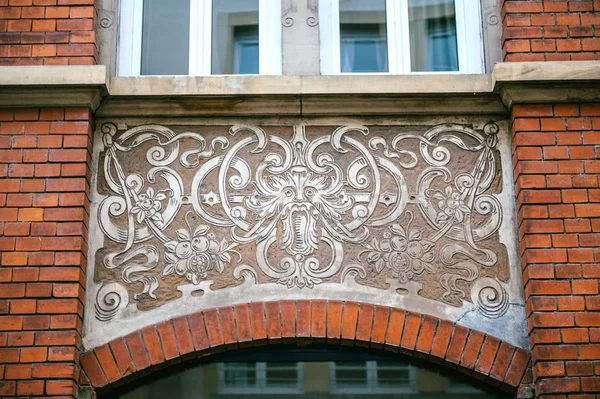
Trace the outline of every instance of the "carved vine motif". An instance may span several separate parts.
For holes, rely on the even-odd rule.
[[[497,179],[496,124],[487,124],[482,132],[458,125],[438,125],[421,134],[403,131],[397,134],[373,135],[365,126],[342,126],[330,133],[307,137],[305,125],[295,126],[292,139],[268,134],[258,126],[231,126],[230,137],[192,132],[176,132],[164,126],[146,125],[119,132],[114,124],[103,124],[102,185],[107,194],[98,205],[98,225],[107,239],[101,255],[103,268],[95,273],[104,284],[97,294],[96,311],[98,320],[109,320],[130,301],[161,300],[161,290],[174,291],[179,284],[207,287],[201,283],[252,279],[256,284],[277,283],[296,289],[308,289],[324,282],[342,284],[351,276],[357,283],[375,285],[382,290],[430,283],[442,290],[435,299],[458,307],[464,301],[474,301],[486,317],[498,317],[505,313],[509,302],[501,274],[493,271],[499,267],[497,233],[502,221],[502,207],[492,189]],[[452,159],[458,151],[466,153],[469,163]],[[223,285],[214,289],[235,289],[235,282]]]

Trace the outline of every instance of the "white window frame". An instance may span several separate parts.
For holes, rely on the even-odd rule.
[[[118,76],[141,76],[142,27],[143,23],[143,0],[122,0],[120,7],[120,16],[117,65]],[[190,0],[189,72],[188,76],[211,76],[212,56],[211,48],[212,40],[212,0]],[[265,0],[259,0],[259,75],[281,75],[282,68],[281,11],[281,1]]]
[[[438,74],[445,73],[478,74],[484,72],[483,45],[483,38],[480,0],[455,0],[455,10],[459,71],[413,72],[411,70],[408,0],[386,0],[386,15],[388,50],[388,72],[374,74]],[[321,72],[324,75],[357,74],[359,73],[342,73],[340,58],[340,37],[339,0],[319,0],[319,7]]]
[[[304,362],[295,362],[297,376],[296,387],[286,387],[270,386],[267,384],[266,371],[267,362],[255,362],[254,365],[256,373],[256,384],[254,385],[239,386],[233,387],[225,384],[225,363],[217,363],[218,373],[218,390],[219,394],[300,394],[304,393]],[[294,365],[294,363],[290,363],[290,365]]]
[[[379,386],[377,378],[377,361],[366,361],[367,385],[360,384],[350,385],[341,385],[337,384],[336,375],[336,366],[340,366],[335,362],[329,362],[329,371],[330,393],[337,394],[375,394],[398,393],[417,393],[416,369],[410,365],[397,364],[397,369],[406,369],[409,373],[409,383],[403,387],[392,387],[394,388]]]

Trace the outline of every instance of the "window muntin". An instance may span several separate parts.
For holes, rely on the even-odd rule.
[[[281,75],[281,29],[280,20],[281,6],[279,0],[229,0],[225,2],[220,0],[129,0],[121,2],[119,42],[117,68],[119,76],[159,75],[190,75],[199,76],[229,74],[254,74]]]
[[[479,0],[321,0],[319,8],[321,27],[321,70],[323,74],[358,73],[391,73],[396,74],[419,73],[482,73],[484,68],[480,10]],[[386,37],[379,36],[375,41],[373,30],[357,30],[352,40],[363,44],[363,54],[370,52],[371,61],[385,59],[377,53],[387,46],[387,70],[383,62],[377,62],[378,67],[367,70],[354,67],[349,61],[347,46],[344,40],[348,30],[348,21],[353,21],[358,26],[360,21],[353,15],[362,14],[365,25],[368,18],[377,18],[375,24],[379,26],[378,32],[385,32]]]

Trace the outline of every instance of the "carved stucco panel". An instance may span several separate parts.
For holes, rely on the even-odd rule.
[[[510,148],[505,123],[418,125],[336,125],[289,124],[284,126],[258,125],[120,125],[103,122],[96,133],[90,241],[90,264],[84,344],[90,348],[148,324],[201,309],[235,303],[286,298],[352,299],[402,307],[446,318],[492,334],[520,346],[528,345],[515,240],[514,201],[510,165]]]

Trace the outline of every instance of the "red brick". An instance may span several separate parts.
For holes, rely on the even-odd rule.
[[[193,313],[195,314],[188,315],[187,318],[189,325],[194,345],[196,351],[200,351],[206,349],[211,345],[208,339],[207,331],[205,326],[204,319],[201,313]]]

